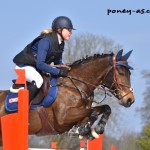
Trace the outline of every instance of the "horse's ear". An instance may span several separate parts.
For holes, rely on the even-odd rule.
[[[119,50],[116,56],[116,61],[120,61],[122,57],[123,49],[122,49],[120,50]]]
[[[133,50],[130,51],[123,56],[122,56],[121,60],[123,61],[127,61],[127,60],[130,56]]]

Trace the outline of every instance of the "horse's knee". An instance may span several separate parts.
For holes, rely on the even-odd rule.
[[[101,118],[95,128],[95,132],[98,134],[103,134],[105,127],[106,124],[109,118],[109,116],[111,113],[111,109],[109,105],[103,105],[103,114]]]

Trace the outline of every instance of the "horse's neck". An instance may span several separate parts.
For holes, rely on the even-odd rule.
[[[93,84],[95,86],[91,87],[94,91],[96,85],[97,87],[100,83],[100,82],[103,78],[107,72],[110,66],[109,63],[109,57],[105,57],[103,58],[96,58],[80,64],[77,66],[79,67],[73,68],[73,74],[74,72],[73,76],[87,83]]]

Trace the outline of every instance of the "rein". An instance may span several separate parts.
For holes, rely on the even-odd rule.
[[[106,87],[103,85],[100,86],[100,85],[97,86],[93,84],[86,82],[82,80],[80,80],[76,78],[68,76],[68,77],[72,82],[76,88],[79,92],[82,98],[82,94],[81,94],[83,91],[80,90],[75,84],[73,80],[79,81],[79,82],[83,83],[90,89],[88,85],[92,86],[96,89],[103,91],[105,94],[104,98],[99,102],[95,102],[97,103],[101,103],[104,99],[105,101],[106,95],[112,96],[110,94],[105,91],[111,91],[104,88]],[[86,92],[84,92],[86,95],[87,99],[92,95],[93,92],[93,90],[89,96],[86,94]]]
[[[126,64],[129,62],[125,61],[117,61],[116,63],[116,55],[114,54],[112,58],[112,63],[111,67],[109,67],[104,77],[101,82],[102,83],[100,87],[98,84],[98,86],[76,78],[75,77],[67,76],[73,84],[76,89],[77,89],[80,94],[82,99],[83,99],[82,93],[84,93],[86,95],[87,99],[92,95],[93,91],[92,92],[89,86],[95,87],[94,88],[105,92],[105,98],[106,96],[106,91],[109,91],[110,92],[116,97],[120,100],[124,98],[123,97],[127,96],[130,93],[133,92],[133,88],[125,84],[118,82],[117,77],[117,73],[116,64]],[[109,74],[112,69],[113,69],[113,81],[109,89],[105,89],[106,85],[103,81],[105,80],[105,79]],[[75,83],[74,80],[78,81],[86,85],[91,93],[90,93],[89,97],[88,95],[85,91],[81,90]],[[121,91],[122,90],[121,86],[123,86],[129,88],[129,92],[128,91],[125,95],[121,96],[120,96],[119,92],[117,95],[117,91]],[[115,90],[111,89],[115,86],[116,84],[116,86]]]

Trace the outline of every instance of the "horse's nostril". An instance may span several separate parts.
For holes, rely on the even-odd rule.
[[[131,98],[130,97],[127,101],[127,105],[130,106],[133,102]]]
[[[121,94],[116,95],[118,96],[118,99],[122,99],[123,98]]]

